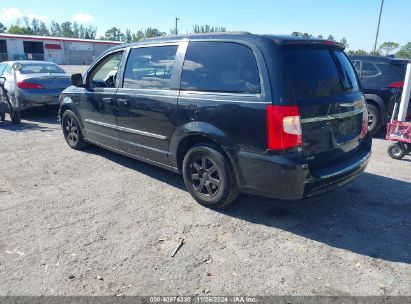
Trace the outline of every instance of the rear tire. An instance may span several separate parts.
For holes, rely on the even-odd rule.
[[[407,147],[402,143],[397,143],[388,147],[388,153],[390,157],[397,160],[401,160],[407,153]]]
[[[368,116],[368,130],[371,135],[375,135],[381,128],[382,127],[381,118],[381,113],[378,107],[372,104],[368,103],[367,102]]]
[[[20,124],[21,122],[21,116],[19,111],[15,111],[14,113],[10,114],[11,119],[14,124]]]
[[[5,113],[0,113],[0,121],[3,121],[1,122],[5,121]]]
[[[239,193],[237,184],[233,170],[229,162],[216,145],[207,142],[194,145],[186,154],[183,161],[183,174],[185,185],[190,193],[197,202],[206,207],[213,209],[219,209],[227,206],[237,198]]]
[[[67,143],[72,149],[79,150],[83,150],[87,146],[87,142],[84,139],[78,120],[75,114],[71,110],[67,110],[63,113],[62,120],[62,127],[64,136]]]

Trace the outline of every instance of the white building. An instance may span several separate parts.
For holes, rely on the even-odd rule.
[[[6,34],[0,33],[0,61],[29,59],[30,60],[50,61],[58,64],[81,65],[88,65],[105,50],[113,46],[122,43],[113,41],[80,39],[55,37],[36,36],[24,35]]]

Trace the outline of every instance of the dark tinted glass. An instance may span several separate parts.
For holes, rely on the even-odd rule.
[[[376,66],[370,62],[364,61],[362,63],[362,72],[361,76],[364,77],[370,77],[378,75],[380,73]]]
[[[407,64],[403,63],[405,64],[393,64],[394,68],[398,70],[401,74],[405,75],[406,74]]]
[[[177,50],[178,46],[163,46],[159,47],[152,47],[132,49],[127,62],[123,87],[133,89],[170,89],[171,85],[171,75],[175,60]]]
[[[358,90],[358,84],[352,67],[344,53],[337,51],[332,51],[325,47],[309,47],[292,46],[283,48],[284,59],[285,63],[286,85],[286,90],[288,98],[292,100],[301,101],[305,99],[309,99],[339,95],[341,95]]]
[[[343,51],[337,50],[333,52],[337,59],[338,63],[337,62],[337,67],[340,71],[341,76],[344,88],[344,89],[347,93],[359,91],[359,88],[356,75],[352,66],[349,60]]]
[[[361,66],[360,61],[356,60],[354,61],[352,61],[353,65],[356,70],[359,75],[360,73]]]
[[[259,74],[255,57],[252,51],[246,46],[235,43],[213,42],[193,42],[188,45],[182,76],[181,85],[181,90],[192,90],[218,92],[245,93],[246,94],[257,94],[261,92]]]

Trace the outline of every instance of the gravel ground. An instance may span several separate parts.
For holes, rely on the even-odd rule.
[[[0,295],[202,295],[411,295],[411,155],[402,161],[391,160],[386,153],[387,141],[375,139],[373,158],[366,172],[353,183],[327,195],[300,202],[286,202],[245,195],[232,207],[222,212],[209,210],[195,203],[186,191],[179,175],[94,147],[82,152],[73,151],[66,145],[55,117],[55,110],[38,110],[24,114],[23,124],[17,127],[8,122],[0,123],[0,280]],[[185,243],[174,258],[170,257],[182,237]]]

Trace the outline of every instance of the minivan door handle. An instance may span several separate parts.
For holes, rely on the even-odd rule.
[[[118,98],[117,100],[120,105],[124,107],[128,107],[130,103],[129,103],[128,99],[124,98]]]
[[[110,97],[106,97],[102,98],[103,102],[109,105],[113,105],[114,103],[114,99]]]

